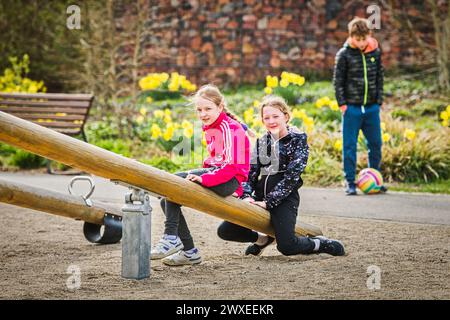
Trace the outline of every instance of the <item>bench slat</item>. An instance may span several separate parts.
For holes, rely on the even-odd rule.
[[[90,104],[90,101],[58,101],[54,100],[50,101],[43,101],[21,100],[4,100],[0,99],[0,105],[15,106],[36,106],[49,107],[53,106],[58,107],[73,107],[88,108]]]
[[[0,105],[0,111],[2,111],[8,113],[18,113],[16,114],[25,113],[30,113],[39,114],[43,113],[52,114],[60,113],[75,114],[80,114],[84,115],[88,112],[88,108],[61,108],[53,107],[49,108],[41,107],[5,107]],[[22,116],[17,115],[20,117]]]
[[[45,99],[64,100],[68,100],[72,101],[77,100],[81,100],[83,101],[88,100],[88,101],[92,100],[94,96],[90,94],[69,94],[39,93],[35,94],[23,93],[0,93],[0,97],[7,98],[33,99]]]
[[[58,132],[63,133],[69,135],[77,135],[81,133],[81,130],[79,129],[63,129],[51,128],[54,130]]]
[[[52,122],[48,122],[30,121],[32,122],[48,128],[81,128],[82,124],[81,123],[65,122],[54,121]]]
[[[23,119],[26,120],[47,119],[63,121],[70,121],[79,120],[83,121],[86,117],[83,115],[67,115],[47,114],[26,114],[20,113],[16,114],[12,112],[9,113],[15,116],[18,116]]]

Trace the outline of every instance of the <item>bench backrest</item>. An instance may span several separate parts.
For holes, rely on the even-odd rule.
[[[0,93],[0,111],[2,111],[43,126],[71,136],[77,135],[83,132],[83,128],[87,118],[94,96],[90,94],[49,94],[39,93],[35,94],[19,93]]]

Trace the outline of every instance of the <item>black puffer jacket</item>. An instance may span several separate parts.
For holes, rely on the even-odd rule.
[[[267,209],[271,209],[277,206],[294,191],[297,191],[302,186],[303,182],[300,175],[304,170],[307,163],[309,151],[307,141],[307,135],[296,130],[296,128],[289,127],[287,135],[280,139],[275,141],[269,133],[267,133],[257,140],[256,146],[252,152],[251,165],[248,181],[244,186],[244,193],[243,197],[252,196],[258,200],[264,199]]]
[[[383,68],[381,60],[381,52],[376,43],[375,50],[364,53],[357,48],[352,48],[347,41],[336,55],[333,82],[335,89],[336,98],[339,106],[350,104],[361,105],[369,105],[375,103],[382,105],[383,100]]]

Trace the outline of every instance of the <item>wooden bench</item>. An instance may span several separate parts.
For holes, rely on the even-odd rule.
[[[0,93],[0,111],[2,111],[70,136],[76,136],[81,135],[82,139],[87,142],[87,138],[85,133],[84,128],[93,100],[94,96],[90,94],[52,94],[38,93],[34,94],[22,93]],[[47,168],[51,174],[50,162],[48,162]]]

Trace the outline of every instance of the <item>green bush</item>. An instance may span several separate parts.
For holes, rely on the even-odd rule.
[[[23,169],[32,169],[39,168],[45,166],[46,160],[43,158],[34,154],[30,153],[20,150],[16,150],[15,154],[11,156],[11,158],[9,162],[9,165],[15,166],[20,168]]]
[[[110,139],[119,139],[119,130],[117,126],[116,122],[111,119],[106,118],[102,121],[88,122],[86,125],[86,133],[89,138],[89,140],[94,141],[98,141]]]
[[[314,185],[327,186],[335,184],[343,180],[342,163],[338,160],[334,158],[330,157],[328,153],[324,151],[310,147],[310,154],[308,163],[303,176],[306,185]]]
[[[7,144],[0,143],[0,156],[5,157],[15,154],[17,149]]]
[[[411,111],[404,109],[396,109],[392,111],[392,117],[395,118],[405,119],[410,119],[414,118],[414,116],[411,112]]]
[[[382,116],[386,126],[386,131],[391,137],[388,142],[383,143],[382,167],[381,168],[384,179],[388,181],[407,182],[428,182],[440,179],[448,179],[450,175],[450,141],[448,138],[450,132],[449,128],[439,127],[433,130],[422,130],[415,133],[415,137],[411,139],[405,138],[405,132],[414,126],[410,123],[398,119],[394,119],[388,115]],[[357,160],[361,163],[364,161]]]
[[[130,153],[130,148],[126,141],[120,140],[103,140],[95,142],[95,145],[99,147],[121,155],[125,157],[130,157],[131,151]]]
[[[178,171],[180,170],[180,166],[175,163],[171,160],[167,158],[163,157],[158,157],[150,159],[145,159],[139,160],[143,163],[150,165],[159,169],[162,170],[173,173]]]
[[[450,176],[450,143],[448,137],[449,133],[447,129],[447,136],[440,133],[422,131],[414,141],[403,140],[400,144],[392,145],[388,144],[383,147],[383,157],[382,172],[384,179],[389,181],[408,182],[428,182],[443,179],[448,179]]]

